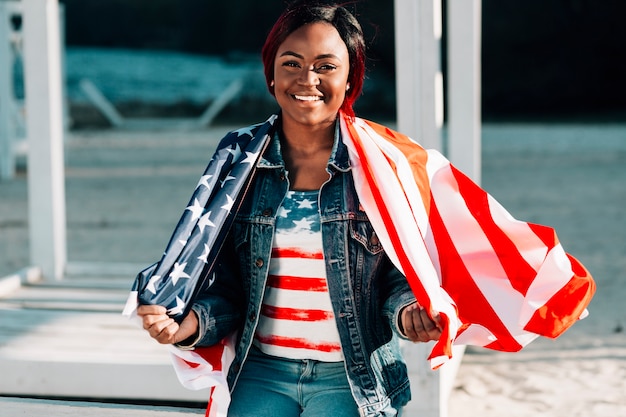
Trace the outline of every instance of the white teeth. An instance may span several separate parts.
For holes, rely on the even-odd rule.
[[[299,100],[306,101],[314,101],[319,100],[322,98],[318,96],[304,96],[294,95],[295,98]]]

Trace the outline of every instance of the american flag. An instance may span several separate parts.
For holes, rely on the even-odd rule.
[[[224,239],[228,232],[247,188],[250,184],[254,170],[272,133],[276,116],[272,116],[264,123],[233,131],[223,138],[200,180],[172,235],[161,260],[140,272],[136,278],[131,293],[127,309],[136,307],[136,303],[165,306],[169,315],[179,322],[189,313],[194,299],[199,292],[212,284],[213,280],[212,272]]]
[[[516,220],[492,197],[457,169],[437,151],[424,149],[406,136],[380,125],[362,119],[350,120],[342,117],[343,140],[349,148],[351,166],[360,201],[391,260],[405,275],[419,303],[430,312],[439,312],[443,321],[443,333],[430,354],[431,366],[436,369],[452,356],[452,344],[481,346],[502,351],[518,351],[540,335],[555,338],[588,313],[586,309],[595,291],[594,281],[582,264],[563,250],[553,228]]]
[[[340,115],[342,136],[349,150],[352,170],[359,199],[390,259],[406,277],[419,303],[429,311],[441,315],[443,327],[442,337],[434,346],[430,356],[431,366],[435,369],[452,357],[452,344],[481,346],[502,351],[518,351],[539,336],[557,337],[584,315],[595,290],[594,281],[582,264],[563,250],[553,228],[516,220],[492,197],[457,169],[437,151],[425,150],[410,138],[383,126],[358,118]],[[181,320],[188,311],[197,293],[211,283],[211,270],[223,239],[229,228],[261,153],[273,130],[274,115],[267,122],[234,132],[227,136],[200,181],[160,261],[137,275],[125,312],[129,316],[139,303],[165,305],[172,317]],[[172,347],[175,368],[182,384],[191,389],[209,388],[220,391],[219,401],[212,395],[206,416],[226,416],[229,401],[225,373],[232,358],[234,338],[230,337],[217,346],[186,352]]]

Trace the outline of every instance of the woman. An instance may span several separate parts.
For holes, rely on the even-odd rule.
[[[235,357],[227,375],[232,398],[228,416],[397,416],[411,397],[407,371],[398,347],[398,338],[419,342],[437,340],[430,360],[449,357],[452,342],[515,352],[539,335],[557,337],[583,315],[595,289],[592,278],[578,261],[563,251],[552,228],[517,221],[483,191],[436,152],[428,152],[398,133],[355,117],[351,107],[363,88],[365,49],[362,31],[354,17],[341,6],[311,5],[311,1],[295,3],[282,14],[270,32],[262,51],[267,85],[280,107],[279,118],[226,135],[215,154],[238,153],[247,135],[250,144],[262,134],[268,144],[256,166],[255,175],[217,259],[215,274],[179,325],[161,305],[140,305],[137,310],[145,328],[159,343],[174,344],[183,349],[216,345],[229,334],[236,333]],[[203,242],[201,235],[182,234],[171,242]],[[184,261],[176,264],[174,284],[184,275]],[[149,277],[148,289],[152,292],[162,272]],[[196,220],[204,207],[196,204],[188,208]],[[203,231],[210,219],[196,225]]]
[[[365,44],[359,23],[344,7],[299,3],[287,9],[274,25],[262,51],[268,87],[281,109],[274,136],[259,165],[252,190],[243,204],[220,258],[215,284],[196,302],[191,313],[178,325],[161,306],[141,306],[138,310],[146,330],[160,343],[173,343],[188,347],[215,344],[234,329],[239,331],[236,356],[227,377],[233,394],[228,416],[275,416],[278,409],[281,416],[394,416],[411,397],[406,368],[398,349],[397,336],[420,343],[440,338],[439,324],[418,306],[404,276],[390,263],[357,199],[346,152],[337,123],[340,110],[353,117],[352,105],[361,92],[364,76]]]

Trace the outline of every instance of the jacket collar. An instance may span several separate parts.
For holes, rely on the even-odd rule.
[[[264,168],[276,168],[285,166],[281,151],[280,138],[282,134],[282,126],[280,114],[274,125],[273,133],[272,131],[270,141],[265,152],[259,162],[257,167]],[[347,148],[342,139],[339,118],[336,119],[335,126],[335,133],[334,142],[330,157],[327,165],[329,172],[338,171],[344,172],[350,170],[349,156]]]

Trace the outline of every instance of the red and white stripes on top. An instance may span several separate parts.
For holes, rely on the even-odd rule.
[[[290,191],[279,209],[267,284],[255,337],[255,344],[266,354],[293,359],[312,359],[329,362],[342,361],[343,356],[327,284],[317,201],[318,191]]]

